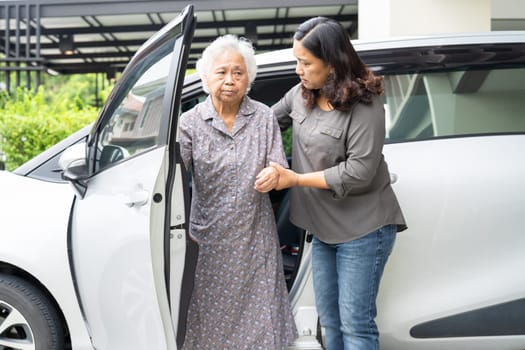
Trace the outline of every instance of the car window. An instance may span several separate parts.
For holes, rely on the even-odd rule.
[[[200,94],[193,96],[190,98],[185,98],[181,105],[181,112],[185,112],[189,110],[195,106],[199,103],[204,101],[207,97],[208,95],[203,92],[200,93]]]
[[[173,47],[174,41],[170,40],[161,47],[149,54],[146,60],[137,65],[120,88],[125,93],[119,93],[117,101],[113,105],[109,118],[105,119],[98,129],[95,154],[95,171],[99,171],[113,164],[149,150],[165,142],[159,137],[163,106],[169,69],[173,54]]]
[[[525,132],[525,68],[509,68],[503,69],[470,70],[443,72],[385,75],[385,102],[387,137],[387,142],[398,142],[422,139],[470,135],[521,133]]]
[[[251,88],[249,94],[251,98],[271,106],[280,100],[285,95],[288,90],[300,82],[299,78],[293,71],[291,75],[287,75],[272,77],[267,77],[256,79]]]

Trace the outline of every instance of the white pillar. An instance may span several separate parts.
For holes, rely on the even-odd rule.
[[[468,32],[485,32],[491,30],[491,0],[361,0],[358,4],[358,39],[374,39],[398,36],[413,36],[445,33]]]
[[[525,15],[525,2],[522,0],[492,0],[492,23],[491,30],[523,30]]]

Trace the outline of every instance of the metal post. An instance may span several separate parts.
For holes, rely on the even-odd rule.
[[[27,60],[25,64],[27,68],[31,63],[29,59],[31,54],[30,43],[31,20],[30,13],[30,4],[26,4],[25,6],[26,12],[25,10],[26,16],[26,54],[25,56]],[[31,88],[31,70],[26,68],[26,75],[25,73],[26,81],[26,86],[29,91]]]
[[[99,72],[95,73],[95,104],[98,109],[99,107]]]
[[[35,10],[36,32],[36,50],[35,55],[38,61],[41,57],[40,52],[41,47],[40,43],[41,29],[40,6],[40,4],[36,4],[35,6]],[[36,83],[35,90],[39,90],[38,89],[41,83],[41,72],[39,69],[36,73]]]
[[[10,55],[10,40],[9,36],[10,28],[10,17],[9,13],[10,7],[9,5],[6,5],[5,18],[6,23],[5,40],[5,56],[7,60],[8,59]],[[9,94],[11,90],[10,85],[10,72],[8,68],[10,65],[9,61],[6,60],[5,64],[7,69],[5,72],[5,79],[6,89]]]
[[[16,23],[15,38],[16,36],[15,45],[15,57],[17,60],[14,65],[17,67],[15,74],[16,80],[15,84],[15,88],[18,88],[20,85],[20,63],[18,60],[20,58],[20,7],[18,4],[14,6],[16,11],[15,15]]]

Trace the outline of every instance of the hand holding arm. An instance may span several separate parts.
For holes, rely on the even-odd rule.
[[[324,176],[324,172],[322,171],[307,173],[303,174],[299,174],[290,169],[287,169],[276,163],[270,161],[270,166],[276,169],[279,174],[277,186],[274,189],[279,190],[295,186],[310,187],[323,189],[327,189],[329,188]]]
[[[276,187],[279,181],[279,173],[274,167],[270,166],[263,169],[256,175],[256,179],[254,188],[260,192],[268,192]]]

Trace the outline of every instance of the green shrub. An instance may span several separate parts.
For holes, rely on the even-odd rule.
[[[48,88],[41,86],[36,93],[20,87],[8,97],[5,92],[0,98],[0,151],[4,152],[7,158],[6,165],[6,170],[12,170],[84,126],[95,120],[99,110],[88,105],[80,98],[82,89],[72,88],[66,84],[63,88]]]
[[[288,157],[291,156],[292,150],[292,128],[289,128],[282,132],[282,140],[285,153]]]

